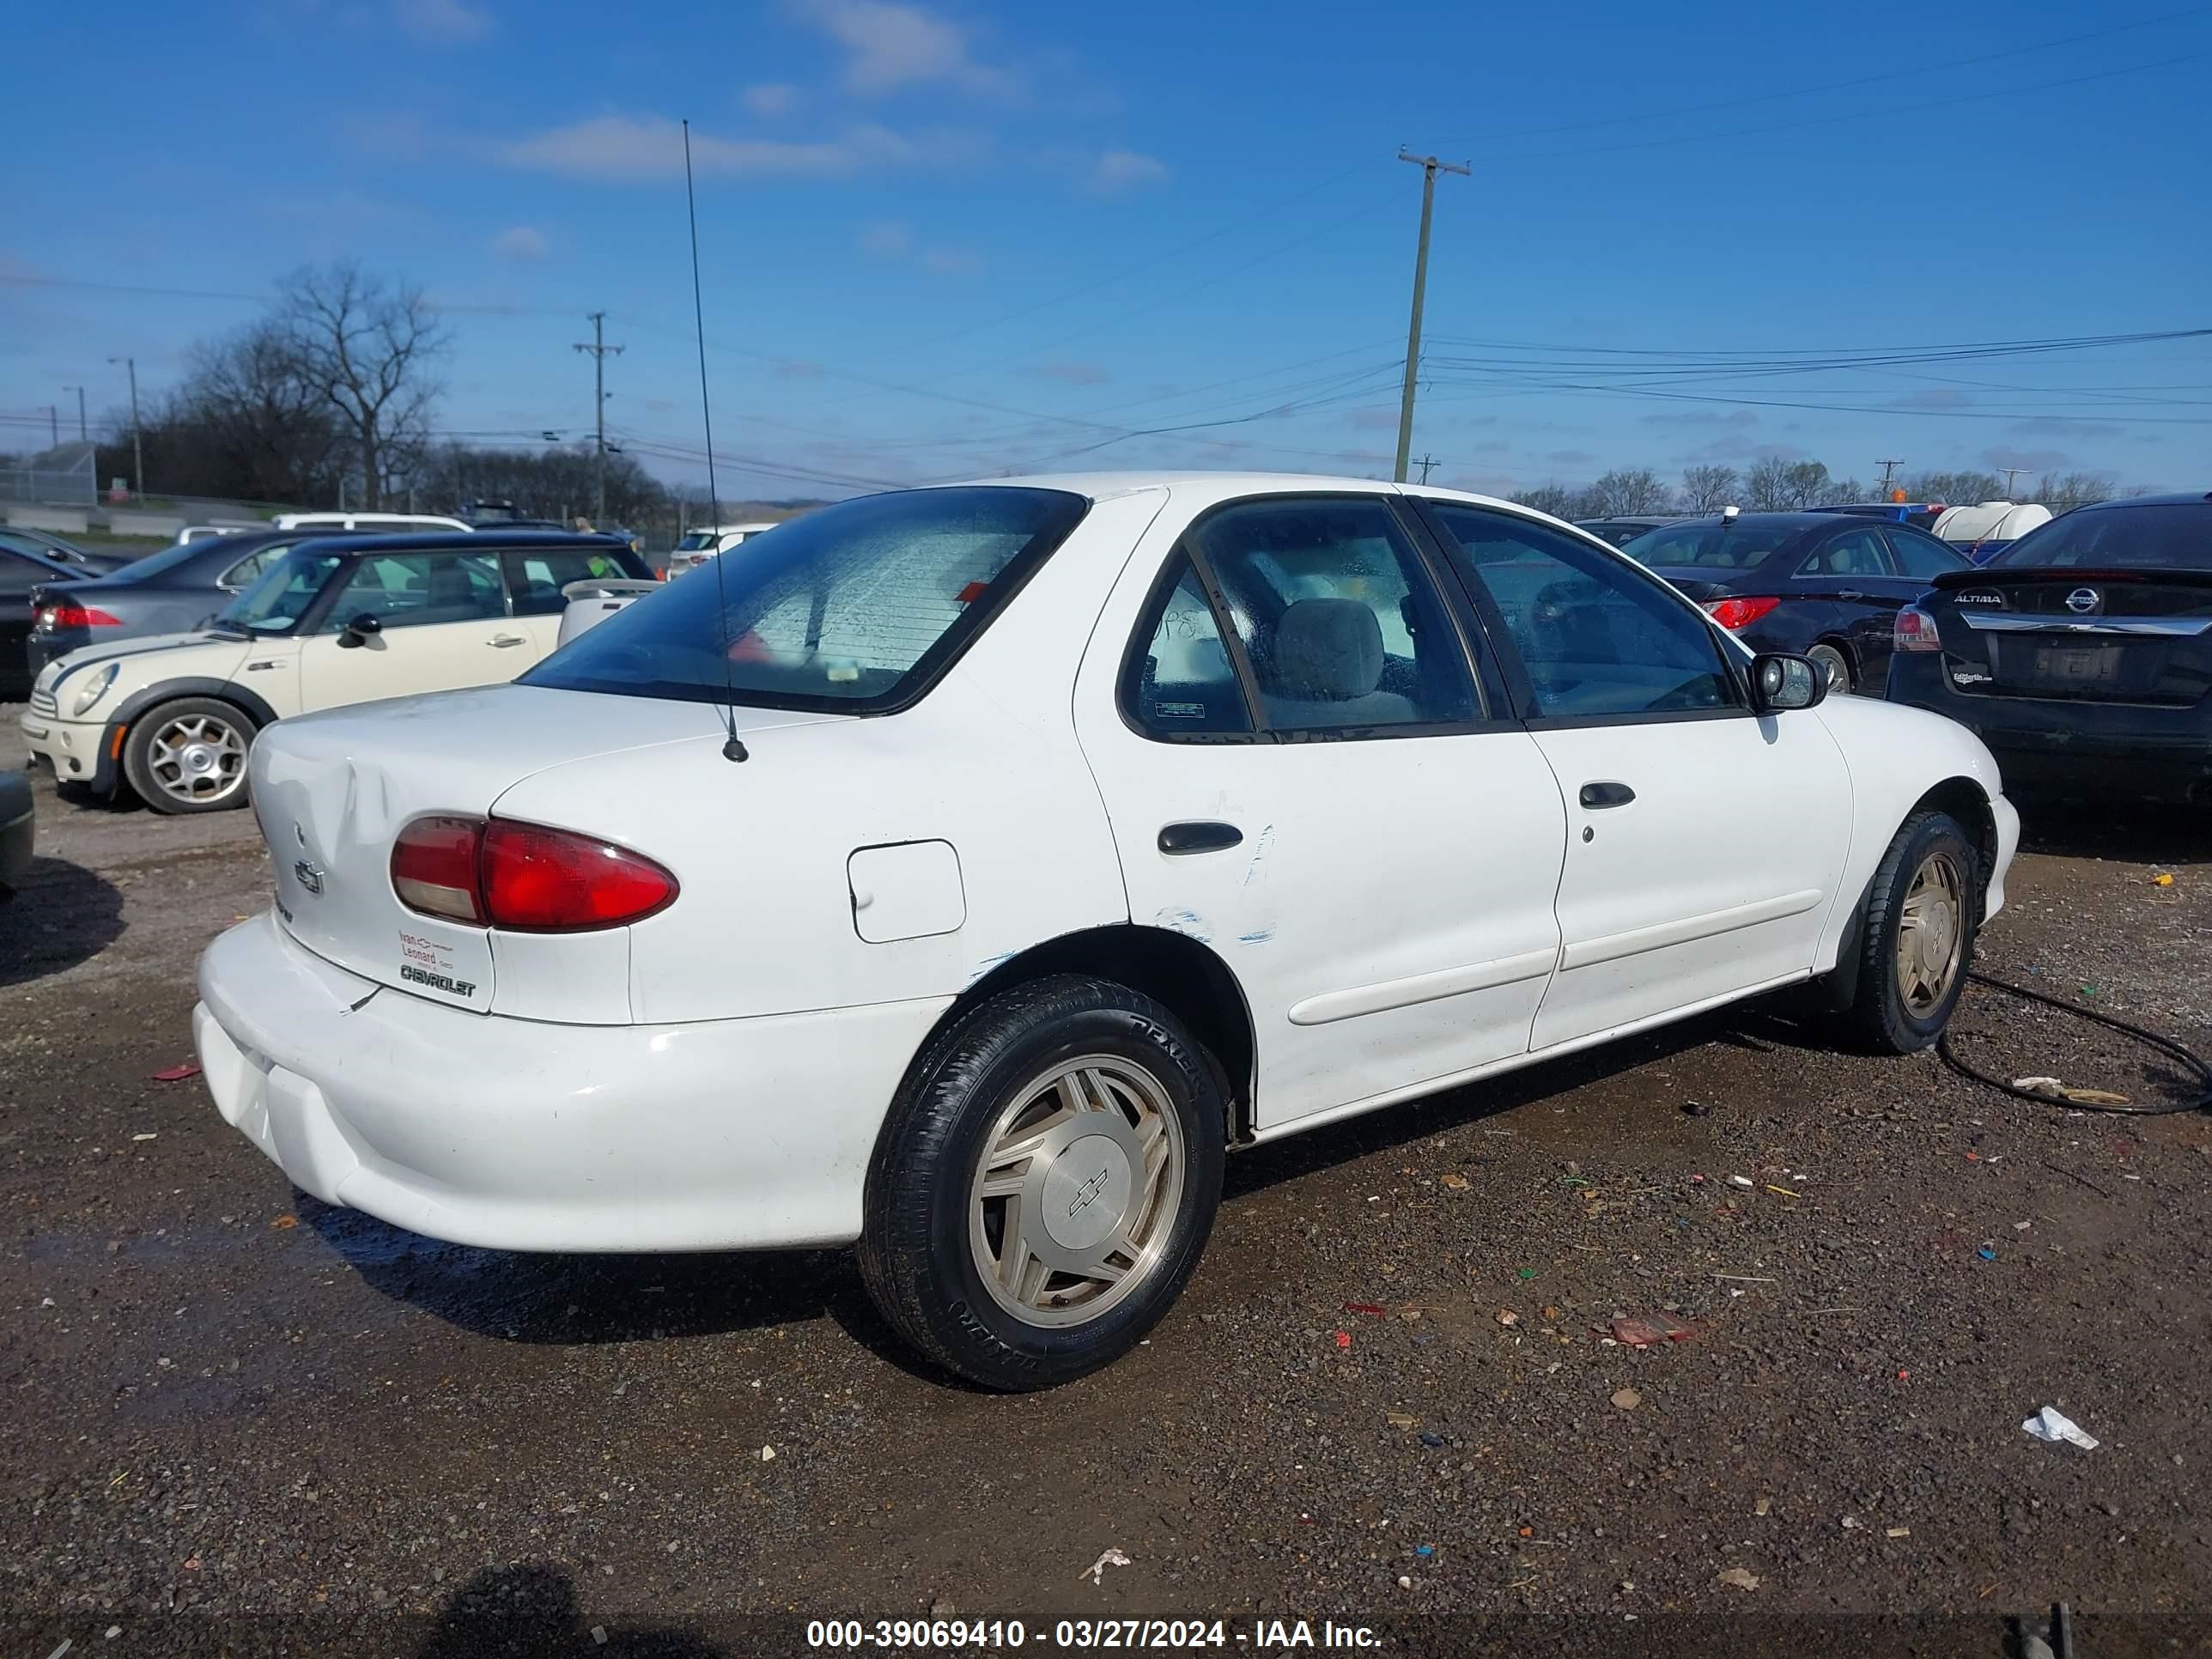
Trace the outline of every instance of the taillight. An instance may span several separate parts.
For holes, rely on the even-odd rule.
[[[38,619],[41,626],[52,629],[122,626],[121,620],[99,608],[64,602],[41,609]]]
[[[640,854],[574,832],[507,821],[435,817],[415,820],[395,840],[390,866],[394,891],[410,909],[449,920],[517,931],[566,932],[610,927],[639,921],[672,902],[679,890],[672,873]]]
[[[485,826],[480,864],[486,911],[495,927],[530,931],[570,931],[623,925],[653,914],[673,900],[678,890],[673,875],[653,862],[628,850],[571,832],[494,819]]]
[[[395,841],[389,866],[394,890],[404,905],[421,913],[481,926],[486,916],[479,899],[478,855],[483,823],[473,818],[436,817],[416,819],[406,826]]]
[[[1750,598],[1730,598],[1708,603],[1703,607],[1718,625],[1729,631],[1739,631],[1772,611],[1780,603],[1779,597],[1753,597]]]
[[[1943,647],[1936,620],[1932,614],[1917,605],[1904,606],[1896,615],[1893,632],[1893,651],[1898,653],[1919,652],[1940,652]]]

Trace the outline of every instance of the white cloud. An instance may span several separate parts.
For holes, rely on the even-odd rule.
[[[747,112],[758,118],[773,119],[789,115],[799,106],[802,96],[797,87],[786,83],[762,83],[744,86],[738,94],[739,100]]]
[[[487,10],[465,3],[465,0],[395,0],[394,16],[403,31],[417,40],[457,45],[483,39],[493,31],[494,21]]]
[[[492,252],[499,257],[527,262],[533,262],[544,258],[549,250],[549,244],[544,234],[529,225],[516,225],[501,231],[491,242]]]
[[[913,240],[910,231],[904,225],[896,222],[884,221],[873,223],[865,228],[860,235],[859,244],[862,251],[877,258],[902,258],[911,251]]]
[[[1124,149],[1109,149],[1100,155],[1089,173],[1088,185],[1093,191],[1103,194],[1119,193],[1165,179],[1169,173],[1166,165],[1154,157]]]
[[[945,82],[979,94],[1006,98],[1018,91],[1018,83],[1010,73],[977,60],[960,27],[925,7],[896,0],[792,0],[796,15],[830,35],[848,54],[842,79],[848,90],[862,96],[878,96],[909,85]]]
[[[830,138],[805,141],[722,138],[694,131],[692,137],[693,163],[696,173],[745,177],[826,179],[890,169],[954,167],[974,159],[987,147],[985,140],[950,131],[904,135],[875,125],[863,125]],[[583,179],[623,182],[681,176],[684,163],[680,125],[664,117],[607,114],[489,147],[492,158],[509,167]]]
[[[925,251],[921,258],[925,269],[938,274],[954,275],[972,273],[981,269],[982,263],[981,257],[969,251],[946,246],[933,246]]]

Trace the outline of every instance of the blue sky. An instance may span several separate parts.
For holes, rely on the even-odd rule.
[[[289,0],[184,8],[121,0],[92,35],[63,8],[34,8],[9,26],[11,82],[0,245],[0,418],[124,401],[119,355],[135,355],[145,388],[174,380],[190,341],[241,324],[278,273],[337,257],[420,284],[451,312],[442,426],[453,432],[580,434],[592,418],[587,311],[608,312],[610,425],[665,477],[691,478],[700,434],[678,118],[694,130],[709,358],[725,492],[793,495],[1032,465],[1213,465],[1388,471],[1421,181],[1400,144],[1474,165],[1439,184],[1416,453],[1436,456],[1437,480],[1488,490],[1587,479],[1607,467],[1813,455],[1840,475],[1973,465],[2105,470],[2129,483],[2199,488],[2212,479],[2212,339],[1808,371],[1802,358],[1749,368],[1747,356],[2075,338],[2212,326],[2212,240],[2202,112],[2212,10],[2058,4],[1321,6],[1285,0],[1076,8],[878,0],[759,0],[683,8],[522,0]]]

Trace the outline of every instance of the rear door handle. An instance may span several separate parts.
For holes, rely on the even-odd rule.
[[[1626,783],[1606,781],[1584,783],[1579,792],[1580,805],[1586,809],[1597,810],[1616,807],[1632,803],[1636,799],[1634,791]]]
[[[1242,832],[1236,825],[1217,821],[1190,821],[1167,824],[1158,831],[1158,848],[1162,854],[1172,856],[1188,855],[1231,848],[1241,844]]]
[[[526,636],[500,635],[493,637],[487,642],[495,647],[507,647],[522,645],[527,643]]]
[[[1845,588],[1838,590],[1836,597],[1842,600],[1856,602],[1868,600],[1872,596],[1864,592]]]

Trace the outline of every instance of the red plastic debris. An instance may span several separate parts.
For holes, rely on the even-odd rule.
[[[1674,1343],[1689,1340],[1698,1334],[1697,1328],[1660,1313],[1637,1317],[1617,1317],[1611,1321],[1609,1327],[1597,1327],[1599,1330],[1608,1331],[1615,1340],[1624,1345],[1641,1348],[1664,1342]]]
[[[1352,1346],[1352,1339],[1350,1332],[1340,1329],[1334,1333],[1336,1347],[1340,1350],[1347,1350]]]
[[[1387,1310],[1380,1304],[1361,1302],[1348,1302],[1342,1304],[1343,1311],[1378,1318],[1387,1317]]]
[[[197,1062],[186,1062],[155,1072],[150,1075],[150,1080],[165,1083],[184,1080],[200,1074],[202,1068]]]

